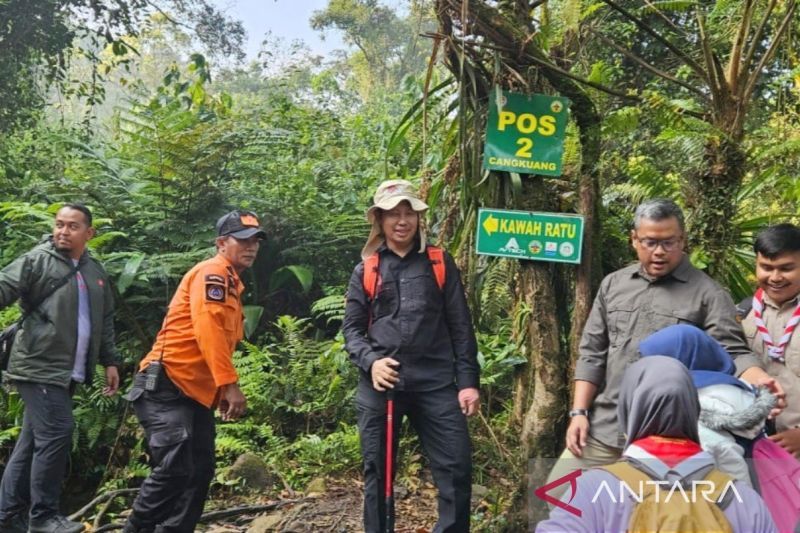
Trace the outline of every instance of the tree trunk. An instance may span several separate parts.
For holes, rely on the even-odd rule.
[[[571,377],[573,364],[577,358],[580,336],[592,306],[594,294],[600,280],[600,248],[596,245],[602,241],[601,234],[599,180],[597,164],[600,158],[600,120],[593,102],[577,87],[571,88],[565,86],[563,90],[573,103],[573,116],[579,128],[581,144],[581,167],[578,182],[578,212],[584,216],[584,231],[582,257],[576,271],[574,302],[570,333]]]
[[[737,195],[743,179],[746,157],[738,141],[725,139],[711,138],[706,142],[704,167],[701,172],[689,176],[685,183],[686,206],[690,214],[687,223],[689,249],[703,249],[706,256],[698,258],[708,266],[707,273],[713,277],[719,274],[737,240],[736,225],[732,223],[738,208]]]
[[[559,299],[556,295],[556,288],[560,286],[560,265],[536,261],[522,261],[518,280],[517,299],[530,307],[531,311],[524,335],[528,362],[515,379],[515,411],[521,418],[522,461],[526,462],[531,457],[552,457],[561,449],[564,422],[564,411],[567,401],[567,361],[560,340],[562,312]],[[555,194],[542,177],[529,175],[523,181],[521,200],[518,205],[510,205],[507,207],[533,211],[553,211]]]
[[[539,68],[542,62],[550,62],[548,56],[530,36],[534,35],[528,3],[506,0],[494,4],[476,0],[438,0],[436,8],[441,25],[440,32],[446,36],[448,67],[462,82],[462,94],[475,98],[471,102],[475,113],[485,112],[485,94],[476,94],[495,84],[516,91],[558,93],[571,99],[573,117],[580,131],[582,164],[580,174],[575,180],[578,193],[578,211],[585,216],[583,260],[575,275],[575,303],[571,338],[580,332],[590,309],[595,282],[597,249],[592,244],[599,234],[597,161],[599,157],[600,120],[591,100],[574,81],[546,68]],[[515,288],[518,305],[528,305],[532,311],[523,332],[527,364],[518,370],[514,382],[514,421],[521,426],[520,460],[523,471],[527,473],[530,458],[553,457],[562,449],[568,401],[570,350],[566,339],[570,338],[567,309],[571,306],[570,292],[563,280],[571,267],[536,261],[522,261]],[[540,211],[560,211],[559,191],[551,187],[548,181],[538,176],[524,176],[522,180],[522,192],[516,200],[503,202],[503,207]],[[522,478],[509,519],[520,525],[528,515],[528,482]],[[477,47],[473,49],[463,43],[478,41],[497,49],[501,56],[486,63],[488,57]],[[482,181],[480,172],[465,177],[475,183]],[[472,135],[480,137],[481,132],[475,130]],[[468,69],[469,79],[463,74]]]
[[[519,295],[532,306],[532,316],[527,327],[527,345],[530,356],[521,389],[528,391],[527,400],[521,407],[525,406],[521,433],[522,453],[525,461],[531,457],[553,457],[560,449],[563,440],[561,432],[554,429],[564,426],[564,411],[566,403],[566,366],[559,341],[559,326],[555,292],[550,265],[527,261],[521,268]]]

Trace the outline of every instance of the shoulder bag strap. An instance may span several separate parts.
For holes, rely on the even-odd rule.
[[[66,284],[74,276],[79,272],[80,264],[73,266],[68,274],[63,277],[47,291],[34,303],[29,307],[27,311],[23,311],[22,315],[18,322],[20,325],[29,316],[38,309],[38,307],[58,290]]]

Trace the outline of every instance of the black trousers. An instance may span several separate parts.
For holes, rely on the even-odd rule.
[[[438,490],[438,521],[434,533],[464,533],[469,531],[471,488],[471,446],[466,419],[459,407],[456,387],[449,386],[435,391],[396,393],[394,405],[394,460],[396,461],[399,428],[403,418],[407,417],[418,435],[422,446],[429,461],[434,480]],[[366,533],[383,533],[385,529],[385,501],[384,497],[386,422],[386,395],[361,386],[357,398],[358,423],[364,466],[364,527]]]
[[[212,410],[183,395],[163,373],[157,391],[143,391],[144,374],[138,373],[134,380],[134,386],[128,397],[133,403],[134,410],[145,431],[150,452],[151,473],[144,481],[134,502],[128,522],[136,530],[146,532],[155,531],[161,533],[192,533],[202,513],[210,483],[214,476],[215,462],[215,424]]]
[[[70,391],[66,388],[48,384],[21,382],[14,382],[15,386],[24,402],[24,409],[22,429],[11,456],[6,465],[0,485],[0,522],[6,521],[16,514],[26,513],[30,504],[30,517],[37,521],[43,521],[58,513],[63,480],[68,460],[74,423]]]

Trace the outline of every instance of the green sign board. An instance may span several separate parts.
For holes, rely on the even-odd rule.
[[[534,260],[570,263],[580,263],[583,234],[583,217],[579,215],[488,209],[480,209],[478,217],[476,248],[479,254]]]
[[[562,172],[563,143],[569,114],[568,110],[569,100],[565,98],[534,94],[529,95],[509,92],[496,88],[490,95],[490,102],[483,164],[483,168],[529,174],[560,176]]]

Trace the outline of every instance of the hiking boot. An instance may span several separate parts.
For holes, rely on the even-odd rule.
[[[31,520],[28,533],[80,533],[84,531],[85,527],[82,523],[69,520],[65,517],[60,515],[56,515],[44,520]]]
[[[0,522],[0,530],[4,533],[28,533],[28,521],[27,512],[25,513],[19,513],[4,521]]]

